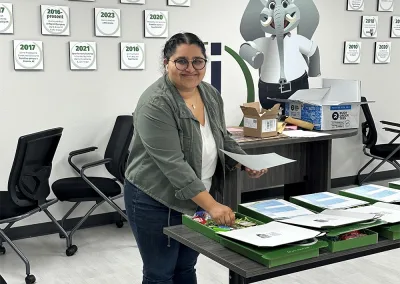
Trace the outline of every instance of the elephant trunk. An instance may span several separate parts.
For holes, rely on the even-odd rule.
[[[275,7],[277,8],[274,11],[274,22],[278,47],[279,56],[280,62],[280,84],[285,83],[286,83],[284,65],[284,41],[285,17],[285,13],[284,9],[279,9],[279,7]],[[283,78],[283,83],[282,81]]]

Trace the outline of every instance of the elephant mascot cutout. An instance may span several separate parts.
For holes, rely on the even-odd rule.
[[[240,31],[242,36],[246,42],[240,46],[239,55],[254,68],[259,70],[259,81],[258,86],[260,103],[264,109],[270,109],[276,102],[267,98],[286,99],[298,90],[309,88],[308,78],[320,76],[320,60],[319,49],[316,43],[311,39],[319,23],[319,12],[313,0],[250,0],[242,17]],[[290,33],[297,27],[297,34]]]

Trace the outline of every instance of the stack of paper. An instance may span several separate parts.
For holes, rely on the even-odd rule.
[[[400,191],[386,187],[381,186],[377,185],[365,185],[363,186],[357,187],[344,190],[342,190],[342,192],[346,192],[373,200],[381,202],[391,203],[395,203],[400,202]]]
[[[350,212],[365,213],[374,214],[378,217],[377,218],[388,223],[396,223],[400,222],[400,206],[398,205],[388,203],[378,202],[372,205],[359,207],[357,208],[348,209],[346,210]]]
[[[274,220],[278,220],[283,219],[305,215],[309,215],[316,214],[311,211],[295,204],[289,202],[285,200],[279,199],[275,199],[271,200],[266,200],[241,204],[239,205],[248,209],[256,212],[266,216]]]
[[[369,213],[349,212],[346,210],[325,210],[320,213],[315,215],[308,215],[290,218],[288,219],[280,220],[280,222],[312,228],[323,229],[333,228],[358,223],[368,222],[377,218],[377,214]]]
[[[328,136],[331,134],[312,131],[294,130],[289,130],[287,131],[283,131],[282,135],[283,134],[289,137],[294,138],[300,138],[304,137],[311,138],[324,136]]]
[[[218,232],[216,233],[228,238],[236,240],[253,245],[259,247],[274,247],[298,242],[310,239],[324,235],[325,234],[318,231],[312,230],[294,226],[277,222],[271,222],[264,225],[260,225],[239,230],[235,230],[227,232]]]
[[[368,202],[363,201],[338,195],[333,193],[327,192],[320,192],[322,193],[317,193],[293,197],[298,200],[317,207],[327,209],[345,209],[368,204]]]
[[[317,214],[307,209],[284,200],[267,200],[263,201],[241,204],[241,206],[270,218],[276,221],[294,225],[297,225],[305,227],[321,229],[332,228],[374,220],[377,216],[374,214],[367,212],[365,213],[349,212],[345,210],[325,210],[322,212]]]

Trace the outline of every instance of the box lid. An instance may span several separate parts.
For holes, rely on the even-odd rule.
[[[352,104],[353,105],[359,105],[368,103],[372,103],[374,101],[361,102],[361,92],[360,81],[355,80],[333,79],[322,79],[321,86],[313,88],[307,89],[298,90],[291,96],[287,99],[273,98],[268,98],[280,102],[293,102],[309,104],[319,106],[335,106]]]
[[[280,104],[275,104],[274,107],[268,110],[262,108],[259,102],[253,102],[251,103],[245,103],[241,106],[240,107],[242,111],[245,116],[250,116],[254,117],[267,118],[276,117],[279,111]]]

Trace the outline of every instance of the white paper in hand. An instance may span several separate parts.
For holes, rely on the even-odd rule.
[[[221,149],[221,151],[239,163],[245,166],[250,169],[255,170],[259,170],[266,169],[286,164],[290,163],[295,162],[295,160],[289,159],[281,156],[275,153],[264,154],[256,155],[247,155],[232,153]]]

